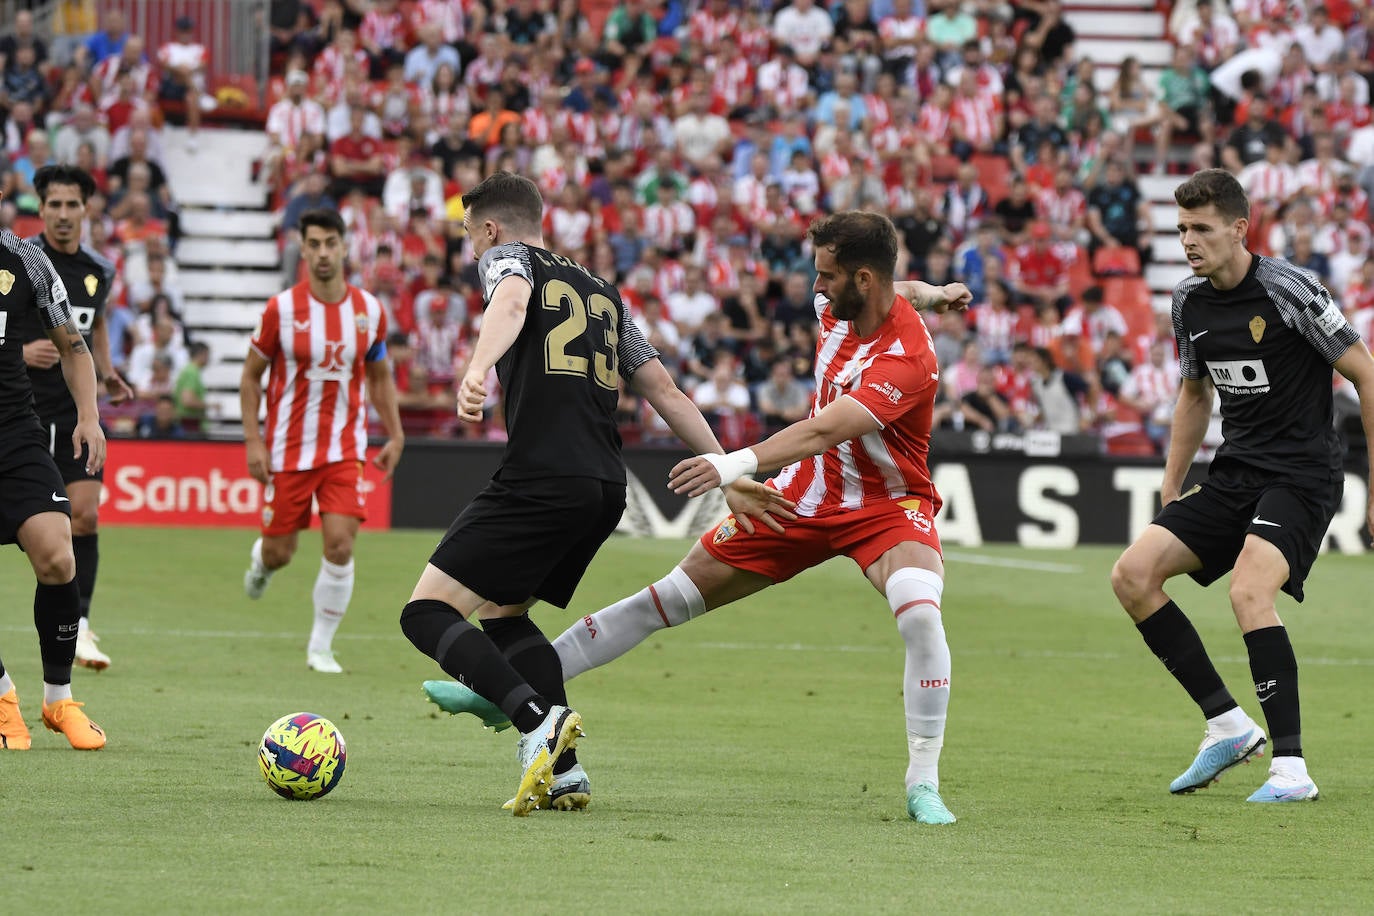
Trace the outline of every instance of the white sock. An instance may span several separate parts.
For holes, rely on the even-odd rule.
[[[1241,735],[1253,727],[1253,722],[1243,709],[1239,706],[1207,720],[1207,731],[1211,734],[1218,736],[1231,737]]]
[[[567,629],[553,643],[562,664],[565,681],[619,657],[658,630],[683,623],[705,612],[704,600],[692,579],[676,566],[666,577],[634,595],[584,618]]]
[[[269,578],[274,574],[275,570],[270,570],[265,567],[262,558],[262,540],[260,538],[255,540],[250,550],[250,567],[255,574],[262,575]]]
[[[322,558],[320,570],[313,589],[314,619],[308,647],[310,652],[331,651],[332,640],[346,612],[354,586],[354,564],[352,560],[342,566]]]
[[[85,616],[79,619],[78,631],[78,635],[83,636],[87,635],[89,631],[89,625],[88,620]]]
[[[0,676],[0,696],[7,694],[16,687],[15,686],[9,674],[7,672]]]
[[[43,688],[44,698],[43,702],[45,706],[50,705],[63,700],[68,700],[72,699],[72,693],[70,683],[62,685],[50,684],[44,681]]]
[[[1274,756],[1271,767],[1273,771],[1292,778],[1310,778],[1306,767],[1305,758],[1292,756]]]
[[[942,623],[940,604],[943,588],[943,579],[933,571],[917,568],[903,568],[893,573],[886,582],[884,590],[906,648],[903,690],[909,750],[909,763],[905,782],[907,789],[919,782],[939,788],[938,763],[943,742],[950,692],[951,658]]]

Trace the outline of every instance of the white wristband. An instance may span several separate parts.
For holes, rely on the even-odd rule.
[[[724,455],[716,454],[704,454],[700,456],[709,462],[717,471],[721,479],[720,487],[724,488],[743,477],[750,475],[756,472],[758,468],[758,458],[751,449],[745,448]]]

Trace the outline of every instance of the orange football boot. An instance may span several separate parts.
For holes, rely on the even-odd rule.
[[[31,735],[21,715],[16,690],[12,689],[0,697],[0,749],[17,750],[28,750],[31,746]]]
[[[95,750],[103,747],[106,742],[105,732],[81,711],[83,704],[70,699],[65,699],[50,705],[45,703],[42,710],[42,717],[44,724],[50,731],[64,733],[74,749],[85,750]]]

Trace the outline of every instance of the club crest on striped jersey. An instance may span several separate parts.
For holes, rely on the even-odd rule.
[[[358,312],[355,316],[355,323],[358,331],[365,334],[369,331],[370,325],[369,317],[366,312]]]
[[[733,515],[726,518],[717,528],[713,540],[713,544],[721,544],[733,537],[738,531],[738,525]]]

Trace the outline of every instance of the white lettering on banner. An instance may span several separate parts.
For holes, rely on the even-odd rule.
[[[943,505],[937,520],[937,528],[942,543],[973,547],[983,545],[983,538],[968,467],[962,464],[949,463],[935,466],[932,470],[932,482],[943,500]]]
[[[1345,473],[1343,500],[1329,526],[1320,548],[1321,553],[1331,549],[1343,554],[1361,554],[1366,552],[1363,537],[1365,532],[1368,491],[1365,480],[1359,475]]]
[[[1017,529],[1018,544],[1025,547],[1058,548],[1072,548],[1077,544],[1079,535],[1079,520],[1077,512],[1071,505],[1048,498],[1047,494],[1074,496],[1080,492],[1078,476],[1069,468],[1052,466],[1029,466],[1022,474],[1018,482],[1018,504],[1021,510],[1033,522],[1018,524]],[[1049,525],[1047,530],[1036,522]]]
[[[145,479],[145,468],[138,465],[127,465],[119,468],[114,477],[112,495],[107,497],[108,489],[102,491],[102,502],[109,498],[115,499],[113,508],[121,512],[139,512],[145,510],[158,513],[171,513],[191,511],[224,514],[253,515],[258,511],[261,499],[261,485],[250,477],[228,478],[217,468],[212,468],[207,477],[181,476],[156,476]]]
[[[1127,541],[1134,542],[1154,518],[1159,508],[1159,494],[1162,482],[1162,468],[1116,467],[1113,472],[1112,485],[1114,489],[1128,494],[1127,531]]]

